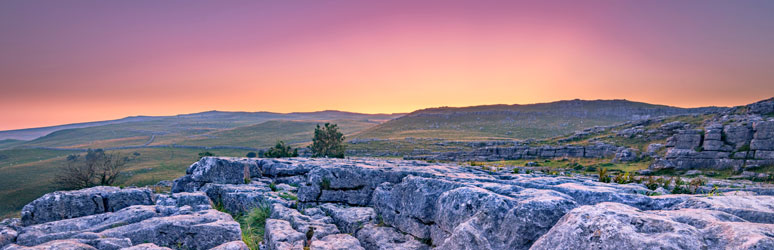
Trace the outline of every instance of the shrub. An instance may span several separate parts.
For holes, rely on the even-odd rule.
[[[246,154],[246,157],[250,158],[254,158],[257,157],[257,153],[253,152],[250,152]]]
[[[344,137],[342,133],[338,131],[338,126],[335,124],[325,123],[323,127],[318,124],[315,129],[314,133],[313,142],[311,146],[311,150],[313,154],[313,157],[323,157],[344,158],[345,152]]]
[[[200,159],[204,157],[214,156],[214,154],[208,151],[204,151],[206,152],[201,152],[197,155],[201,158]]]
[[[608,175],[608,171],[607,168],[600,168],[598,172],[598,181],[601,182],[608,183],[612,180],[611,179]]]
[[[273,182],[269,184],[269,187],[271,191],[276,192],[278,189],[275,183]]]
[[[298,156],[298,151],[297,149],[293,149],[289,146],[284,143],[284,141],[278,141],[275,146],[271,148],[267,151],[264,154],[265,157],[270,158],[296,157]]]
[[[658,187],[659,186],[656,180],[651,176],[649,176],[645,185],[648,189],[652,190],[656,190]]]

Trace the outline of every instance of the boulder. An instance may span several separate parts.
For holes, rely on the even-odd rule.
[[[357,237],[363,247],[367,250],[426,250],[430,247],[416,240],[411,236],[400,232],[394,228],[385,226],[379,226],[372,224],[367,224],[362,229],[357,232]]]
[[[319,239],[328,235],[340,233],[340,230],[333,224],[333,219],[321,214],[312,216],[304,215],[297,211],[297,210],[285,207],[279,204],[273,204],[270,218],[288,221],[294,230],[306,234],[312,227],[314,232],[312,238],[313,239]]]
[[[115,187],[99,186],[95,187],[73,191],[59,191],[47,194],[39,198],[24,206],[21,213],[21,220],[24,225],[31,225],[53,221],[78,217],[108,212],[113,212],[132,205],[148,205],[153,204],[152,193],[149,189],[143,188],[132,188],[122,189]]]
[[[642,211],[626,205],[615,203],[602,203],[592,206],[584,206],[574,209],[566,215],[547,233],[541,237],[533,244],[531,249],[691,249],[766,249],[774,246],[774,239],[769,232],[774,229],[774,225],[749,223],[738,217],[723,212],[698,210],[693,209],[670,211]]]
[[[246,244],[242,241],[232,241],[217,246],[211,249],[212,250],[250,250]]]
[[[5,246],[15,242],[18,234],[17,231],[9,227],[4,226],[0,226],[0,249],[1,249]]]
[[[356,238],[350,235],[346,234],[334,234],[326,236],[321,239],[311,241],[310,250],[364,250],[364,249]]]
[[[305,246],[306,236],[303,234],[294,230],[288,221],[273,219],[267,219],[265,226],[265,243],[268,250],[278,250],[301,249]]]
[[[230,184],[219,184],[207,183],[200,190],[205,193],[214,204],[221,206],[228,211],[232,213],[246,213],[255,208],[263,206],[269,206],[275,203],[279,203],[289,207],[291,202],[278,197],[276,193],[271,191],[268,185],[261,183],[255,183],[238,185]]]
[[[141,244],[126,248],[122,249],[123,250],[172,250],[171,248],[165,247],[160,247],[155,244],[151,243],[143,243],[145,244]]]
[[[702,141],[702,135],[696,130],[683,130],[669,138],[667,142],[667,146],[670,146],[679,149],[694,149],[700,146]]]
[[[343,233],[354,234],[366,224],[376,219],[376,215],[374,209],[369,207],[345,207],[328,203],[321,206],[320,208],[333,219],[333,222]]]
[[[613,163],[617,163],[630,162],[636,161],[639,159],[638,154],[639,154],[638,150],[629,148],[626,148],[619,151],[615,154],[615,156],[612,161]]]
[[[2,250],[97,250],[97,248],[91,246],[83,243],[77,240],[57,240],[55,241],[51,241],[44,244],[39,245],[32,247],[28,247],[12,244]]]
[[[190,214],[151,218],[140,222],[108,229],[99,233],[100,237],[129,238],[133,242],[147,242],[156,244],[162,246],[173,246],[177,248],[198,249],[209,249],[220,245],[226,242],[241,240],[241,232],[239,224],[233,220],[230,215],[210,209]]]
[[[161,194],[156,196],[156,205],[163,206],[173,206],[178,207],[189,206],[196,211],[210,209],[211,207],[211,201],[204,192],[195,192],[191,193],[185,192],[180,193],[166,194]]]
[[[759,122],[755,122],[753,125],[753,129],[755,130],[754,137],[756,139],[762,140],[765,139],[774,139],[774,121],[761,121]]]

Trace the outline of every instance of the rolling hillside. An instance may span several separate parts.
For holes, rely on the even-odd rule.
[[[710,107],[688,109],[621,100],[598,100],[592,101],[576,100],[524,105],[492,105],[455,108],[447,107],[419,110],[366,130],[353,137],[364,139],[370,138],[397,139],[410,137],[419,138],[436,138],[462,140],[546,138],[563,135],[589,127],[611,125],[627,121],[651,117],[685,114],[698,114],[723,108]]]

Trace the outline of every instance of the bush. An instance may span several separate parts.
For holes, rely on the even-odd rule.
[[[285,144],[284,141],[278,141],[276,145],[275,146],[264,153],[264,157],[271,158],[296,157],[298,156],[298,150],[291,147]]]
[[[645,185],[648,189],[652,190],[656,190],[657,189],[659,185],[655,179],[654,180],[653,176],[649,176]]]
[[[204,152],[202,152],[197,155],[200,157],[200,159],[204,157],[214,156],[214,154],[208,151]]]
[[[601,182],[608,183],[612,180],[611,179],[608,175],[608,171],[607,168],[600,168],[598,172],[598,181]]]
[[[313,142],[311,146],[311,150],[313,154],[313,157],[323,157],[344,158],[345,152],[345,145],[343,145],[344,137],[342,133],[338,131],[338,126],[335,124],[325,123],[323,127],[318,124],[315,129],[314,133]]]
[[[251,158],[257,157],[257,154],[254,152],[250,152],[246,154],[246,157]]]

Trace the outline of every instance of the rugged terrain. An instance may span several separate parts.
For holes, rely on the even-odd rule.
[[[240,227],[229,214],[238,215],[257,208],[270,207],[270,217],[266,220],[263,247],[271,249],[495,249],[774,249],[774,199],[771,186],[763,185],[744,187],[722,186],[710,195],[657,195],[641,184],[617,184],[601,183],[585,177],[566,177],[536,173],[493,172],[454,164],[432,164],[416,161],[364,159],[318,159],[300,158],[278,159],[205,157],[188,168],[185,176],[175,180],[170,193],[154,194],[147,188],[119,188],[100,187],[83,190],[47,194],[24,207],[21,218],[4,221],[0,229],[0,244],[5,250],[36,246],[41,249],[68,247],[72,249],[158,249],[164,247],[179,249],[244,249]]]

